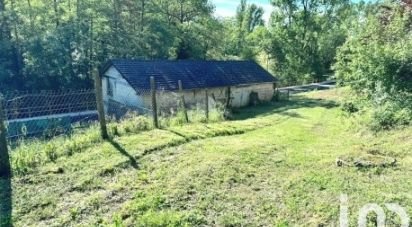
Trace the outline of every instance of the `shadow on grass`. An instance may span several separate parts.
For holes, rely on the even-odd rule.
[[[174,134],[187,140],[188,142],[189,138],[187,136],[181,133],[176,131],[169,128],[170,129],[164,129],[168,132],[170,132]]]
[[[0,226],[5,227],[11,227],[12,225],[12,192],[11,181],[11,177],[0,177]]]
[[[131,155],[118,143],[112,139],[107,140],[109,141],[114,148],[120,152],[120,153],[128,158],[132,167],[135,169],[139,169],[139,166],[137,160]]]
[[[298,113],[290,112],[290,110],[295,110],[303,108],[312,108],[321,107],[329,109],[339,106],[335,101],[326,100],[320,99],[315,99],[299,96],[294,96],[288,101],[281,101],[264,104],[254,107],[248,107],[236,109],[232,120],[244,120],[261,116],[262,117],[266,116],[277,113],[275,114],[285,115],[289,117],[302,118]]]

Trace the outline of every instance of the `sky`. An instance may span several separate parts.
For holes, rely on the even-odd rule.
[[[214,4],[216,6],[215,15],[219,17],[223,17],[234,16],[236,13],[237,6],[240,4],[240,0],[211,0]],[[264,18],[265,21],[268,21],[270,17],[271,11],[272,13],[273,8],[270,4],[270,0],[247,0],[247,3],[250,4],[254,3],[255,4],[262,7],[265,11]]]

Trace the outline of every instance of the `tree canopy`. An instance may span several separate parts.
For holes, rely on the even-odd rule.
[[[0,90],[27,90],[92,87],[90,72],[93,67],[98,67],[113,58],[156,59],[253,59],[281,79],[281,85],[291,85],[323,80],[334,73],[332,66],[336,61],[337,49],[344,44],[348,38],[358,31],[357,28],[379,4],[375,3],[352,3],[348,0],[271,0],[273,11],[269,21],[263,20],[265,9],[255,4],[250,4],[245,0],[240,0],[235,17],[217,18],[214,14],[215,7],[210,0],[48,0],[0,0]],[[343,50],[338,58],[342,60]]]
[[[371,125],[376,129],[386,128],[401,124],[409,124],[412,120],[412,51],[412,11],[407,7],[402,7],[398,5],[381,5],[374,13],[367,16],[363,22],[353,29],[352,33],[343,46],[338,49],[337,61],[334,67],[337,77],[343,85],[349,86],[354,92],[351,96],[353,103],[350,105],[357,105],[356,110],[367,107],[367,110],[371,110]]]
[[[166,59],[212,58],[214,50],[217,46],[218,37],[217,33],[221,26],[212,15],[214,8],[207,0],[112,0],[52,0],[0,0],[0,28],[1,32],[0,41],[0,46],[2,50],[0,54],[0,73],[1,89],[13,90],[36,89],[57,89],[65,87],[78,88],[91,86],[90,77],[91,68],[102,65],[108,59],[117,58]]]

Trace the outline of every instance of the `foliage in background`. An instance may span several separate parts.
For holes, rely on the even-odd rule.
[[[223,50],[222,51],[225,58],[242,59],[254,59],[258,55],[260,51],[255,43],[256,39],[253,38],[254,34],[260,29],[265,29],[264,24],[263,16],[264,12],[263,8],[258,6],[255,4],[247,4],[247,0],[241,0],[234,18],[228,18],[223,21],[224,30],[225,34],[223,38],[222,46]]]
[[[325,1],[313,0],[295,1],[277,0],[272,2],[276,10],[272,15],[270,27],[271,39],[267,47],[270,58],[274,63],[272,66],[273,71],[279,76],[285,85],[290,85],[325,80],[324,75],[332,74],[331,66],[334,61],[336,49],[345,41],[348,31],[348,23],[358,20],[358,11],[363,10],[361,4],[352,4],[348,1]]]
[[[361,25],[355,29],[353,34],[339,51],[335,67],[336,71],[336,75],[344,84],[350,86],[353,90],[351,103],[346,105],[359,106],[352,108],[356,110],[360,109],[367,110],[368,122],[369,126],[376,130],[387,129],[397,125],[404,125],[412,122],[412,51],[412,14],[408,9],[393,5],[384,6],[383,4],[376,14],[370,14]]]
[[[297,1],[288,1],[279,0],[271,2],[274,10],[266,27],[262,18],[263,9],[253,4],[249,4],[245,1],[241,1],[235,17],[223,21],[225,35],[221,44],[224,58],[239,59],[251,59],[257,61],[280,79],[281,86],[293,85],[325,80],[334,73],[331,67],[335,61],[337,48],[344,43],[353,26],[362,20],[364,14],[376,8],[375,4],[362,2],[352,3],[346,0],[328,1],[311,0]]]
[[[108,59],[117,58],[166,59],[208,58],[217,45],[219,26],[217,20],[212,17],[213,7],[208,0],[152,0],[123,1],[117,0],[93,0],[89,1],[81,0],[76,1],[70,0],[49,1],[43,0],[0,0],[0,89],[11,90],[28,90],[91,87],[90,73],[92,67],[104,64]]]
[[[282,79],[283,85],[311,82],[324,79],[323,75],[332,73],[330,67],[334,61],[336,48],[344,42],[353,25],[362,20],[362,15],[374,4],[351,3],[347,0],[323,1],[318,0],[290,1],[280,0],[272,1],[274,10],[269,21],[265,24],[263,17],[265,9],[255,4],[250,4],[245,0],[240,1],[235,17],[217,18],[213,16],[214,6],[210,0],[138,0],[134,1],[106,0],[77,1],[69,0],[52,1],[40,0],[0,0],[0,90],[30,90],[92,87],[90,72],[92,67],[103,65],[108,60],[114,58],[159,59],[253,59]]]

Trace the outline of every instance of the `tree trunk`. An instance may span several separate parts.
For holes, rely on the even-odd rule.
[[[140,20],[141,24],[141,30],[143,33],[144,27],[144,25],[145,21],[144,23],[145,9],[145,0],[141,0],[141,13],[140,17],[141,16]]]
[[[23,65],[23,60],[22,55],[20,49],[21,51],[20,39],[17,26],[18,24],[17,18],[17,14],[15,11],[15,0],[11,1],[11,9],[15,17],[13,19],[13,30],[15,42],[14,41],[13,43],[11,38],[10,41],[12,43],[13,61],[14,71],[16,76],[18,76],[18,80],[14,82],[18,82],[21,78]],[[10,33],[11,35],[11,30]]]
[[[55,18],[56,28],[59,27],[60,23],[59,18],[58,5],[57,0],[52,0],[55,2],[53,2]]]
[[[31,0],[27,0],[27,4],[29,9],[28,15],[29,13],[30,24],[31,30],[34,31],[34,22],[33,13],[32,9]]]
[[[93,50],[94,52],[93,46],[94,42],[93,31],[94,29],[93,16],[91,16],[90,21],[90,47],[89,64],[89,72],[91,76],[92,74],[92,73],[94,65],[94,55]]]
[[[184,20],[183,3],[184,5],[183,0],[180,0],[180,7],[179,18],[180,24],[183,24]]]
[[[7,39],[10,41],[11,37],[11,34],[8,23],[8,19],[7,17],[3,17],[1,21],[0,19],[0,41],[3,41]],[[5,7],[5,3],[4,0],[0,0],[0,13],[1,15],[5,15],[5,11],[6,11]]]

